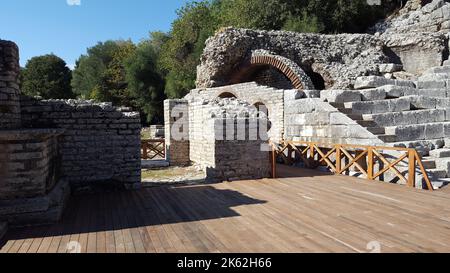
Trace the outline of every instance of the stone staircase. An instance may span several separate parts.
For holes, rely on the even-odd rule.
[[[321,92],[321,99],[325,100],[372,133],[389,146],[415,148],[423,158],[425,166],[435,188],[439,188],[450,183],[450,65],[432,68],[424,73],[417,81],[396,80],[373,76],[358,78],[355,84],[355,90],[327,90]]]

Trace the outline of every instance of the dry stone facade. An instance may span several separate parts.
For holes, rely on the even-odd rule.
[[[443,61],[448,58],[450,23],[450,2],[442,0],[435,0],[425,5],[426,1],[409,1],[404,9],[397,14],[384,21],[379,23],[370,31],[383,40],[389,49],[388,54],[392,61],[403,64],[404,70],[415,75],[419,75],[426,71],[428,68],[442,65]]]
[[[0,40],[0,129],[16,128],[20,128],[20,92],[18,83],[18,79],[20,68],[18,60],[19,60],[19,55],[18,47],[12,42]]]
[[[354,80],[359,76],[374,74],[378,74],[378,64],[387,63],[388,59],[383,50],[383,41],[373,35],[363,34],[320,35],[316,34],[303,34],[291,32],[275,31],[263,31],[227,28],[218,33],[207,41],[205,50],[201,58],[201,63],[197,70],[197,88],[207,88],[221,86],[235,83],[234,78],[237,74],[243,74],[242,70],[257,69],[251,65],[252,56],[256,54],[260,56],[261,51],[271,52],[268,57],[278,56],[289,59],[305,72],[316,86],[324,85],[328,88],[346,88],[351,87]],[[254,81],[251,76],[246,81]],[[304,89],[311,89],[305,85]],[[269,64],[269,68],[274,66]],[[259,69],[268,69],[263,67]]]
[[[59,143],[61,157],[61,175],[75,186],[88,186],[97,183],[117,183],[123,185],[127,188],[133,188],[140,185],[140,134],[141,126],[139,114],[126,108],[116,108],[107,103],[94,103],[90,101],[65,100],[37,100],[32,98],[22,97],[22,122],[24,128],[56,128],[65,130]]]
[[[189,165],[191,161],[189,155],[190,151],[189,134],[189,105],[187,100],[167,100],[164,102],[165,114],[165,129],[166,159],[174,166],[182,166]]]
[[[140,187],[140,133],[141,127],[139,114],[125,108],[116,108],[109,104],[78,100],[42,100],[20,96],[19,81],[19,54],[17,46],[12,42],[0,40],[0,223],[6,223],[12,226],[53,223],[60,219],[73,189],[102,186],[133,189]],[[7,225],[1,224],[2,229]]]
[[[211,100],[207,99],[203,99],[191,102],[189,106],[189,129],[190,151],[190,159],[200,165],[206,173],[208,179],[221,181],[228,180],[251,179],[267,177],[270,175],[270,166],[269,155],[267,147],[267,128],[264,128],[268,123],[266,118],[258,115],[258,110],[247,102],[233,98],[226,98],[224,99],[216,98]]]
[[[185,97],[189,101],[193,101],[196,99],[207,99],[211,100],[220,97],[224,94],[231,94],[236,98],[244,101],[254,106],[263,104],[268,109],[268,117],[271,122],[271,127],[268,133],[270,139],[277,142],[283,139],[284,125],[284,96],[285,90],[259,85],[253,82],[246,83],[214,88],[198,89],[193,90]]]

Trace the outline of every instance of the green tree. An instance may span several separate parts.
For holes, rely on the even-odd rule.
[[[163,100],[165,99],[164,92],[164,80],[161,74],[158,72],[157,63],[159,48],[155,46],[155,40],[151,39],[150,40],[141,42],[137,47],[136,51],[125,61],[126,77],[128,85],[129,95],[132,99],[134,106],[144,114],[148,123],[161,123],[163,120]]]
[[[22,72],[22,92],[27,95],[32,96],[39,96],[45,99],[69,99],[74,97],[70,84],[72,76],[70,70],[67,66],[65,61],[53,54],[35,57],[28,61],[25,68]]]
[[[290,16],[285,23],[283,27],[283,30],[304,33],[319,33],[324,31],[324,27],[323,23],[319,21],[318,17],[314,15],[310,16],[305,12],[307,11],[303,11],[302,15],[297,17],[295,16]]]
[[[222,26],[230,26],[242,28],[273,30],[281,29],[288,17],[289,16],[290,2],[294,2],[287,0],[225,0],[219,1],[217,3],[221,11],[217,13]]]
[[[196,71],[197,66],[204,48],[206,39],[212,35],[218,26],[218,22],[214,15],[213,9],[218,6],[207,1],[189,3],[184,7],[178,11],[178,18],[173,22],[169,40],[165,43],[161,52],[161,67],[166,77],[166,95],[170,98],[179,98],[185,95],[191,89],[195,87]]]
[[[132,41],[116,41],[118,46],[114,52],[112,52],[112,58],[100,78],[98,83],[93,89],[89,97],[98,101],[106,101],[111,102],[116,105],[127,106],[131,106],[132,104],[127,88],[128,84],[126,80],[125,62],[130,56],[134,54],[136,47]]]
[[[120,44],[116,41],[107,41],[103,43],[99,42],[96,46],[92,47],[87,50],[87,55],[83,55],[77,60],[75,68],[73,72],[73,78],[72,83],[73,91],[78,95],[84,98],[90,98],[92,91],[102,85],[102,80],[105,72],[114,58],[115,52],[119,50]]]

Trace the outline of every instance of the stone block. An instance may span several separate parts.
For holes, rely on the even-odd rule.
[[[348,102],[361,101],[361,94],[358,92],[346,90],[323,90],[325,91],[321,91],[321,95],[320,95],[322,100],[332,103],[343,103]]]
[[[445,136],[444,129],[444,124],[442,123],[436,123],[434,124],[428,124],[426,125],[425,134],[425,139],[435,139],[442,138]]]
[[[418,81],[417,84],[417,88],[422,89],[445,89],[447,86],[446,81]]]
[[[376,76],[365,76],[363,77],[358,77],[355,82],[354,87],[356,89],[364,89],[375,88],[387,85],[391,85],[409,87],[414,88],[416,87],[414,83],[414,82],[406,80],[398,80],[388,79],[384,77]]]
[[[392,64],[381,64],[379,65],[379,69],[380,73],[391,73],[401,71],[403,68],[403,66],[398,64],[390,63]]]
[[[422,140],[426,138],[425,129],[426,131],[426,125],[403,125],[401,126],[387,127],[386,130],[386,135],[395,135],[397,141]]]
[[[381,88],[377,89],[369,89],[360,91],[360,93],[362,97],[362,101],[367,101],[382,100],[386,99],[386,95],[387,95],[386,91]]]

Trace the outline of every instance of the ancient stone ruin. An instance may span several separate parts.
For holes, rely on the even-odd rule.
[[[440,187],[450,182],[450,102],[449,98],[450,82],[449,44],[450,18],[450,3],[442,0],[428,1],[410,1],[403,10],[370,29],[367,34],[320,35],[278,31],[263,31],[229,28],[223,29],[207,40],[197,73],[197,89],[191,91],[183,100],[166,101],[166,136],[171,164],[183,164],[193,161],[203,166],[205,170],[212,168],[225,168],[231,162],[244,169],[253,168],[255,177],[259,177],[264,166],[249,166],[248,147],[240,147],[237,140],[230,140],[230,148],[234,144],[234,154],[241,154],[238,158],[225,154],[220,150],[210,151],[204,140],[198,141],[199,132],[209,136],[214,128],[200,127],[192,116],[198,117],[197,105],[200,100],[202,110],[216,107],[217,100],[229,98],[255,106],[263,105],[267,107],[267,117],[271,124],[268,134],[271,141],[276,143],[282,140],[298,140],[325,143],[339,143],[405,147],[416,148],[423,157],[435,187]],[[182,141],[173,140],[169,128],[179,118],[183,119],[185,135]],[[221,172],[218,176],[222,179],[233,179],[234,173]],[[185,110],[177,113],[172,112],[174,105],[183,105]],[[206,155],[214,154],[215,160],[206,159]],[[230,107],[223,110],[224,114],[234,110]],[[251,150],[255,151],[260,145],[256,143]]]
[[[442,0],[428,1],[410,1],[404,10],[368,30],[368,34],[323,35],[276,31],[264,31],[228,28],[222,30],[208,40],[198,68],[197,87],[182,99],[164,101],[166,156],[171,165],[180,166],[194,163],[204,170],[210,181],[266,178],[271,174],[270,154],[271,144],[287,140],[298,140],[325,143],[341,143],[416,148],[424,158],[424,162],[436,188],[446,185],[450,180],[450,64],[449,59],[450,3]],[[43,100],[21,96],[18,79],[19,65],[19,50],[13,42],[0,41],[0,231],[6,222],[13,226],[55,222],[60,218],[70,194],[103,188],[138,189],[141,183],[140,116],[129,108],[114,108],[111,104],[80,100]],[[384,177],[384,181],[391,182],[389,177]]]
[[[71,193],[99,187],[136,188],[140,186],[140,132],[141,126],[139,114],[125,108],[116,108],[106,103],[94,103],[90,101],[74,100],[42,100],[21,96],[18,79],[19,71],[19,49],[13,42],[0,40],[0,222],[6,222],[13,226],[51,223],[59,220]]]

